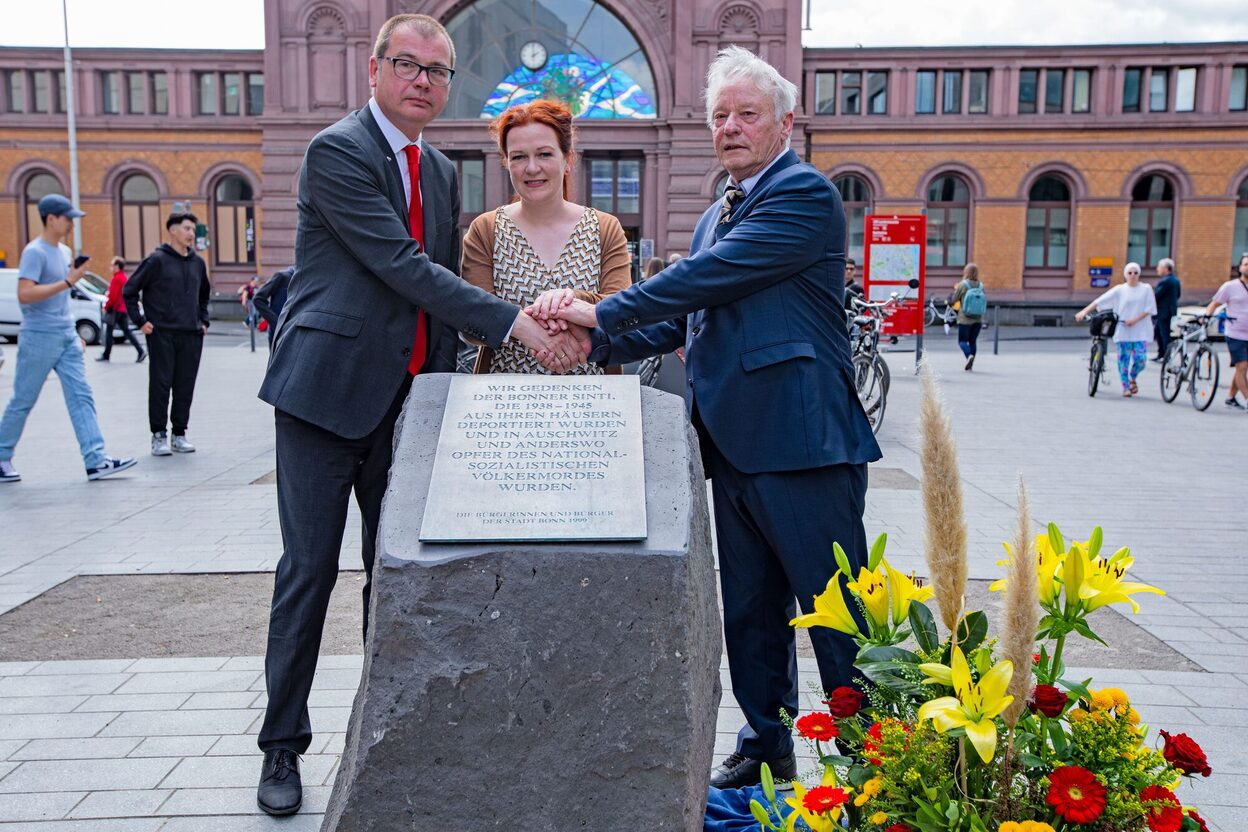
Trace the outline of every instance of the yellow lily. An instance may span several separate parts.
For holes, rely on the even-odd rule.
[[[1040,602],[1044,604],[1052,604],[1060,592],[1061,585],[1057,579],[1057,573],[1064,563],[1066,556],[1066,552],[1056,552],[1048,536],[1040,535],[1035,539],[1037,577]],[[998,565],[1006,567],[1013,556],[1013,550],[1009,543],[1003,543],[1008,559],[998,561]],[[990,591],[1003,591],[1006,585],[1006,578],[1001,578],[989,585]]]
[[[815,613],[798,616],[790,621],[790,626],[807,628],[815,626],[825,626],[855,636],[860,635],[860,630],[846,603],[840,583],[841,573],[839,569],[829,580],[824,592],[813,598]]]
[[[1129,549],[1123,547],[1109,559],[1097,558],[1089,559],[1085,565],[1083,581],[1080,586],[1078,596],[1089,612],[1109,604],[1126,602],[1130,604],[1134,613],[1138,613],[1140,609],[1139,604],[1129,596],[1136,593],[1144,592],[1165,595],[1164,590],[1141,583],[1122,581],[1134,561],[1129,555]]]
[[[916,585],[912,576],[907,576],[892,567],[884,560],[882,564],[887,576],[892,617],[894,625],[899,625],[907,619],[911,602],[916,601],[922,602],[932,598],[933,588],[931,585],[920,587]]]
[[[858,579],[847,584],[848,588],[861,600],[868,617],[879,629],[887,629],[890,603],[883,570],[870,571],[865,568],[860,568]]]
[[[995,719],[1015,698],[1005,693],[1013,672],[1012,662],[1006,661],[997,662],[977,683],[972,682],[969,666],[961,649],[955,646],[952,653],[949,676],[956,695],[934,699],[923,704],[918,711],[918,720],[931,719],[939,732],[944,732],[961,727],[985,764],[993,759],[997,741],[997,728]]]

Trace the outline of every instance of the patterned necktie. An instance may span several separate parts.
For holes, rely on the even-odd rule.
[[[409,202],[409,229],[412,236],[420,245],[423,252],[425,248],[423,221],[423,212],[419,184],[419,169],[420,149],[418,144],[412,143],[405,148],[409,174],[411,196]],[[422,308],[418,313],[417,327],[408,368],[408,373],[414,376],[419,373],[425,362],[427,338],[427,316]]]
[[[725,190],[717,224],[723,224],[729,221],[732,211],[735,206],[745,195],[743,190],[739,185],[731,184]]]

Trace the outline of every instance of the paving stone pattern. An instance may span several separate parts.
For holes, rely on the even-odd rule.
[[[1108,546],[1130,545],[1137,560],[1132,577],[1167,588],[1167,597],[1141,596],[1137,623],[1204,670],[1072,670],[1127,689],[1148,724],[1195,737],[1208,752],[1215,775],[1178,792],[1222,832],[1248,829],[1248,620],[1238,600],[1245,589],[1242,456],[1248,417],[1215,406],[1198,414],[1182,399],[1168,406],[1158,399],[1155,364],[1141,378],[1142,396],[1124,401],[1111,389],[1091,400],[1085,393],[1084,341],[1002,343],[1003,355],[980,354],[974,373],[965,373],[950,340],[936,336],[928,341],[954,421],[971,525],[971,577],[996,577],[1001,541],[1011,534],[1016,477],[1026,477],[1036,524],[1053,519],[1071,536],[1084,536],[1095,522],[1103,525]],[[192,832],[319,829],[359,676],[360,656],[323,656],[311,701],[316,738],[304,762],[305,810],[281,822],[259,815],[253,798],[260,758],[253,742],[265,700],[260,656],[0,663],[0,832]],[[0,613],[76,574],[272,571],[281,552],[274,486],[262,480],[273,468],[272,411],[254,398],[266,358],[217,335],[206,350],[189,431],[199,453],[158,459],[147,456],[146,369],[142,365],[86,363],[111,454],[140,456],[140,466],[114,480],[87,483],[57,385],[50,379],[13,460],[25,481],[0,487],[4,532],[0,545]],[[921,556],[923,529],[918,493],[884,477],[868,498],[868,533],[889,532],[889,557],[899,568],[926,571]],[[913,422],[919,392],[910,354],[894,353],[892,389],[881,438],[887,467],[921,475]],[[723,668],[725,695],[718,722],[717,754],[731,752],[740,718]],[[341,559],[344,568],[358,568],[358,517],[352,515]],[[804,689],[818,678],[813,659],[798,659]],[[0,400],[8,401],[12,360],[0,374]],[[807,753],[802,768],[814,771],[814,758]]]

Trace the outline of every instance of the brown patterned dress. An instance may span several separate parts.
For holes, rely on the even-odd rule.
[[[585,209],[553,268],[548,268],[536,254],[529,241],[503,208],[499,207],[495,213],[495,228],[493,250],[493,269],[494,293],[500,298],[521,307],[532,304],[542,292],[554,288],[568,288],[591,292],[598,292],[602,257],[601,237],[597,212],[591,208]],[[494,353],[490,373],[523,373],[550,374],[519,342],[509,341]],[[595,365],[583,365],[572,370],[570,374],[602,374],[602,368]]]

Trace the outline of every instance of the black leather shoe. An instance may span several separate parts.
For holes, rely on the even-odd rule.
[[[735,751],[711,771],[710,786],[720,789],[736,789],[761,784],[761,765],[765,762],[769,766],[773,779],[777,781],[788,781],[797,778],[796,756],[792,751],[787,755],[778,759],[766,760],[751,759]]]
[[[136,363],[141,363],[145,361],[147,357],[147,352],[140,352],[136,359]]]
[[[302,787],[299,769],[299,755],[290,749],[275,749],[265,753],[261,776],[257,793],[257,804],[265,813],[275,816],[282,816],[294,814],[300,809],[302,800]]]

